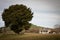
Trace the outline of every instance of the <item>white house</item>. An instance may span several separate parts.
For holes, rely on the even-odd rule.
[[[51,31],[51,29],[47,28],[43,28],[39,30],[39,33],[42,34],[49,34]]]

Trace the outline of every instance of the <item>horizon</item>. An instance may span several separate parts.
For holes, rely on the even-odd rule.
[[[31,8],[32,12],[34,13],[33,16],[32,20],[29,22],[35,25],[49,28],[54,28],[54,25],[59,24],[60,26],[60,0],[13,0],[15,1],[11,0],[0,0],[0,27],[3,26],[4,26],[4,22],[2,20],[2,16],[1,16],[4,9],[9,7],[9,6],[17,4],[21,4],[26,5],[26,6]]]

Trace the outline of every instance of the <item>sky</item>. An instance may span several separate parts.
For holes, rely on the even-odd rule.
[[[54,26],[54,25],[59,24],[60,26],[60,0],[0,0],[0,27],[4,26],[4,21],[2,20],[2,16],[1,16],[4,9],[7,8],[11,5],[19,4],[23,4],[27,6],[28,8],[29,6],[34,14],[33,15],[33,19],[29,22],[35,25],[40,26],[51,28],[55,27]]]

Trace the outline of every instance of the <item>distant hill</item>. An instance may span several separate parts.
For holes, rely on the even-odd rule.
[[[39,30],[43,28],[45,27],[43,27],[32,24],[29,30],[28,30],[25,32],[32,33],[39,33]]]
[[[35,29],[40,28],[38,29],[43,28],[45,27],[39,26],[33,24],[32,23],[31,28],[37,28]]]
[[[43,28],[45,27],[39,26],[32,24],[29,30],[27,30],[24,32],[31,33],[39,33],[40,28],[41,29],[45,29]],[[8,28],[4,27],[3,27],[1,28],[0,29],[3,29],[1,30],[0,31],[2,31],[4,33],[6,30],[6,33],[13,33],[12,29],[11,31],[9,27]]]

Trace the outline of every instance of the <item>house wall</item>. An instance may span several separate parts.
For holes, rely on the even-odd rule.
[[[38,33],[43,34],[48,34],[52,31],[51,30],[43,29],[38,31],[40,32]]]

